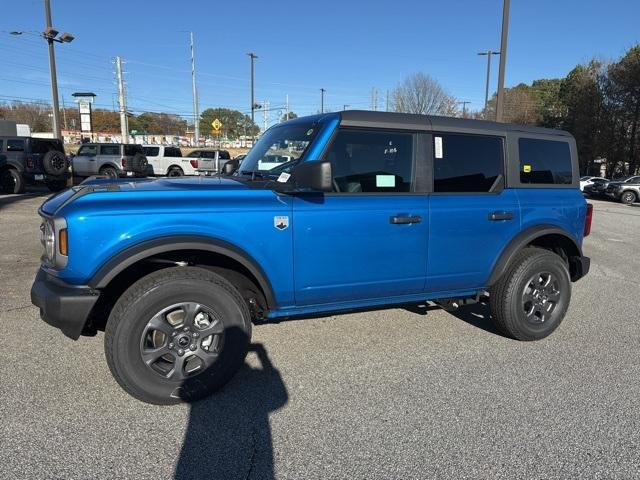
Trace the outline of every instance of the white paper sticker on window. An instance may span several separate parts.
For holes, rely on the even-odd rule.
[[[279,177],[278,176],[277,182],[284,183],[286,183],[289,179],[292,176],[288,173],[284,172],[282,172]]]
[[[391,188],[395,187],[395,175],[376,175],[376,187],[384,187]]]
[[[443,148],[442,137],[435,136],[435,159],[439,159],[443,158]]]

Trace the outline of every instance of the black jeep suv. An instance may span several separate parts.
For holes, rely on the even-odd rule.
[[[7,193],[22,193],[26,185],[43,182],[52,191],[59,191],[65,188],[69,174],[69,163],[65,154],[62,140],[15,136],[0,136],[0,155],[6,157],[5,161],[0,164],[0,188]]]

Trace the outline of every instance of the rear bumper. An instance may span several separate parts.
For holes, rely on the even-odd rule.
[[[585,276],[589,272],[590,266],[590,258],[585,256],[576,256],[569,259],[571,266],[571,272],[572,270],[571,280],[574,282],[580,279]]]
[[[22,175],[26,182],[30,184],[40,182],[63,180],[67,180],[70,176],[70,172],[66,172],[60,175],[52,175],[45,173],[30,172],[24,171]]]
[[[92,309],[99,297],[97,293],[88,287],[81,287],[69,285],[49,275],[40,268],[37,274],[31,289],[31,300],[34,305],[40,308],[40,316],[46,323],[59,329],[67,336],[75,340],[80,337]]]

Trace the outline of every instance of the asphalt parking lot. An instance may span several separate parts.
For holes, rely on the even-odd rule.
[[[592,258],[592,272],[574,286],[572,304],[564,323],[551,337],[536,343],[519,343],[494,333],[484,305],[469,306],[453,314],[438,309],[413,306],[256,326],[247,365],[221,393],[191,406],[160,407],[143,404],[126,395],[112,378],[104,360],[102,335],[73,342],[40,320],[37,309],[30,304],[29,289],[40,260],[37,210],[45,194],[0,195],[0,440],[3,456],[0,479],[62,478],[69,479],[120,478],[144,479],[185,478],[243,479],[256,478],[316,479],[527,478],[640,478],[640,314],[640,207],[595,200],[593,233],[585,242],[585,253]]]

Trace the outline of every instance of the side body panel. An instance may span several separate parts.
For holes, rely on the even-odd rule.
[[[335,195],[298,196],[294,200],[293,226],[294,234],[294,268],[297,306],[387,297],[417,293],[423,290],[426,270],[428,230],[428,196],[424,194],[398,195]],[[390,219],[395,216],[418,216],[422,220],[418,223],[404,224],[392,224]]]
[[[518,234],[521,228],[521,217],[518,196],[515,190],[507,189],[498,194],[432,194],[430,203],[429,252],[426,292],[437,292],[455,289],[478,288],[485,286],[495,262],[510,240]],[[512,220],[491,220],[490,216],[493,212],[512,214]]]
[[[148,240],[177,235],[191,235],[221,240],[232,244],[260,265],[271,283],[278,305],[293,305],[292,244],[292,228],[280,230],[274,227],[274,216],[291,216],[291,197],[278,195],[268,190],[230,189],[222,188],[218,190],[185,188],[180,190],[135,190],[116,192],[95,192],[80,197],[63,207],[58,213],[67,218],[69,237],[69,264],[57,275],[64,281],[73,284],[86,284],[105,262],[123,250]]]

